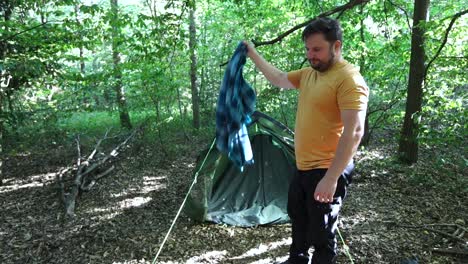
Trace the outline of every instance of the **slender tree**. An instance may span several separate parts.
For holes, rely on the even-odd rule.
[[[81,41],[79,44],[79,49],[80,67],[80,71],[83,75],[85,72],[85,66],[84,53],[84,49],[83,44]],[[81,3],[79,3],[75,5],[75,20],[77,24],[77,25],[81,25],[80,14],[80,7]],[[82,35],[80,31],[80,36]]]
[[[4,72],[3,67],[0,70],[0,187],[3,182],[3,153],[4,131],[4,117],[5,115],[3,111],[3,103],[9,84],[9,75],[5,70]],[[3,26],[4,33],[9,31],[8,27],[8,23],[10,19],[13,12],[13,5],[6,1],[2,6],[3,16],[0,21],[4,22]],[[7,50],[7,42],[2,40],[0,43],[0,62],[4,63],[3,62],[6,56]]]
[[[190,9],[189,14],[189,18],[190,24],[189,29],[190,35],[189,40],[189,44],[191,64],[190,73],[191,85],[191,89],[193,117],[193,124],[194,128],[199,129],[200,127],[200,111],[199,96],[199,92],[197,84],[197,65],[196,48],[197,48],[195,15],[196,8],[195,4],[195,0],[194,0]]]
[[[111,0],[111,11],[112,17],[111,21],[112,29],[112,44],[113,70],[113,74],[115,81],[113,88],[116,94],[119,111],[121,126],[130,129],[132,128],[126,100],[124,90],[122,83],[122,75],[121,68],[119,47],[120,39],[120,28],[118,20],[119,16],[118,13],[118,0]]]
[[[412,34],[411,45],[411,52],[409,76],[405,117],[399,144],[399,151],[401,160],[410,164],[416,162],[418,158],[418,131],[420,120],[419,120],[422,104],[425,67],[424,33],[424,23],[428,21],[430,0],[415,0],[414,9]]]
[[[366,146],[369,144],[370,138],[369,118],[369,114],[367,114],[365,120],[364,134],[361,141],[361,145]],[[364,44],[366,43],[365,34],[364,15],[363,17],[364,7],[362,4],[360,7],[360,16],[361,14],[360,23],[360,41]],[[365,62],[366,64],[365,57],[365,52],[363,52],[361,56],[359,61],[360,71],[362,75],[365,75]]]

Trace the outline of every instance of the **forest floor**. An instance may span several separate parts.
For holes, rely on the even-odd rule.
[[[63,206],[58,198],[55,174],[65,166],[71,165],[76,158],[75,147],[59,147],[8,156],[4,164],[4,184],[0,188],[0,263],[148,263],[152,262],[191,183],[194,164],[199,151],[206,147],[206,142],[189,141],[173,142],[177,158],[169,158],[149,144],[126,153],[115,173],[103,179],[91,191],[81,195],[76,208],[76,218],[67,221],[63,216]],[[339,227],[354,263],[467,263],[468,219],[466,157],[462,158],[466,164],[454,164],[450,159],[450,155],[428,150],[421,151],[422,157],[417,164],[410,166],[400,164],[394,159],[395,143],[379,144],[357,154],[358,165],[355,178],[343,207]],[[178,220],[156,263],[273,263],[286,259],[290,242],[290,224],[245,228],[194,222],[182,214]],[[351,263],[341,240],[338,263]]]

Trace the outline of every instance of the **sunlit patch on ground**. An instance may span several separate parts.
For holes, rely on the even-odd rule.
[[[122,211],[118,210],[114,207],[115,208],[93,208],[92,210],[88,210],[87,213],[94,215],[90,218],[97,220],[98,219],[102,220],[106,220],[113,219],[114,218],[122,213]]]
[[[88,192],[83,193],[76,206],[77,217],[72,221],[65,223],[59,216],[63,209],[57,196],[54,173],[45,174],[40,172],[43,163],[32,164],[15,162],[16,168],[20,168],[14,177],[9,176],[4,186],[0,188],[0,243],[0,263],[88,263],[151,264],[193,179],[194,154],[189,155],[187,150],[182,155],[175,160],[156,164],[153,159],[136,164],[122,163],[124,169],[103,178]],[[355,263],[377,263],[381,264],[400,263],[405,259],[417,256],[420,263],[458,263],[455,258],[440,256],[431,252],[432,248],[457,248],[461,243],[447,239],[437,233],[427,232],[418,226],[434,223],[452,224],[458,219],[466,219],[466,204],[461,194],[444,192],[431,186],[423,189],[407,183],[412,172],[421,173],[424,177],[433,175],[429,163],[412,166],[403,166],[394,161],[389,151],[383,148],[359,151],[357,174],[346,198],[341,216],[340,231]],[[172,264],[197,263],[268,264],[285,261],[288,256],[291,229],[290,224],[249,228],[241,228],[194,222],[182,213],[178,219],[156,263]],[[338,264],[350,263],[340,238]],[[454,179],[450,178],[440,184],[448,184]],[[41,166],[28,169],[25,165]],[[49,171],[60,171],[56,166]],[[414,224],[414,228],[402,227]],[[460,220],[461,225],[466,228],[464,222]]]
[[[212,251],[202,254],[203,255],[193,257],[186,261],[186,264],[194,264],[202,262],[204,263],[208,262],[209,263],[222,263],[219,261],[222,261],[224,259],[228,252],[225,250],[221,251]]]
[[[131,193],[135,193],[146,194],[148,193],[166,188],[166,184],[161,182],[166,179],[166,177],[156,176],[143,176],[143,182],[141,185],[129,188],[123,191],[118,193],[114,193],[110,194],[111,196],[116,198],[128,196]]]
[[[148,263],[148,260],[143,259],[141,260],[131,260],[119,262],[112,262],[112,264],[144,264]]]
[[[233,257],[229,259],[243,259],[245,258],[257,256],[265,253],[272,250],[279,248],[279,247],[288,246],[290,245],[292,241],[291,238],[287,238],[289,239],[284,239],[266,244],[261,244],[256,248],[251,249],[239,256]]]
[[[144,176],[143,179],[143,185],[140,189],[139,192],[142,193],[149,193],[149,192],[158,190],[166,187],[165,183],[164,185],[159,182],[166,178],[166,177],[146,176]]]
[[[153,199],[150,197],[136,197],[134,198],[126,199],[120,202],[119,203],[121,209],[125,209],[135,207],[139,207],[147,203]]]
[[[291,238],[284,238],[284,239],[277,241],[264,244],[265,243],[260,244],[258,247],[247,250],[244,254],[237,256],[233,257],[229,257],[229,253],[227,250],[219,251],[215,250],[213,251],[206,252],[197,256],[193,256],[185,261],[174,262],[172,261],[158,261],[158,263],[166,264],[179,263],[191,264],[202,263],[240,263],[263,264],[268,264],[285,261],[289,257],[286,255],[274,258],[270,257],[266,257],[259,259],[259,255],[260,256],[272,251],[281,247],[288,247],[291,243]],[[251,259],[250,261],[247,259]]]
[[[256,261],[249,262],[249,264],[265,264],[280,263],[286,261],[288,258],[288,256],[283,256],[285,257],[278,257],[274,259],[270,258],[261,259]]]
[[[93,215],[93,219],[98,219],[106,220],[114,218],[119,215],[125,210],[127,209],[143,207],[147,204],[152,201],[151,192],[161,190],[167,187],[165,183],[161,183],[167,178],[164,176],[143,176],[142,181],[135,186],[127,188],[119,192],[109,193],[109,196],[113,198],[117,198],[117,201],[111,203],[107,202],[105,207],[95,207],[85,212]]]
[[[0,187],[0,193],[4,193],[21,189],[30,188],[36,188],[43,187],[49,184],[53,184],[56,177],[56,173],[48,173],[44,174],[40,174],[34,175],[24,178],[18,178],[4,179],[5,185]]]

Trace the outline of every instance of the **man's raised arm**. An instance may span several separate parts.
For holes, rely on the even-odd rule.
[[[295,88],[291,82],[287,79],[287,73],[280,70],[275,67],[265,60],[257,51],[252,43],[244,41],[244,43],[247,47],[248,51],[247,56],[253,61],[255,65],[263,74],[270,83],[275,86],[286,89],[290,89]]]

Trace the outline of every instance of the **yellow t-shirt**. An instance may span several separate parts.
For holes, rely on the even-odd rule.
[[[339,139],[343,130],[343,124],[341,119],[340,110],[364,110],[367,106],[369,91],[367,86],[363,78],[356,67],[346,61],[343,60],[336,63],[329,69],[325,72],[320,72],[309,67],[294,71],[288,73],[288,79],[299,91],[299,98],[296,116],[295,133],[295,151],[297,167],[301,170],[306,170],[318,168],[329,168],[330,165],[335,155]]]

